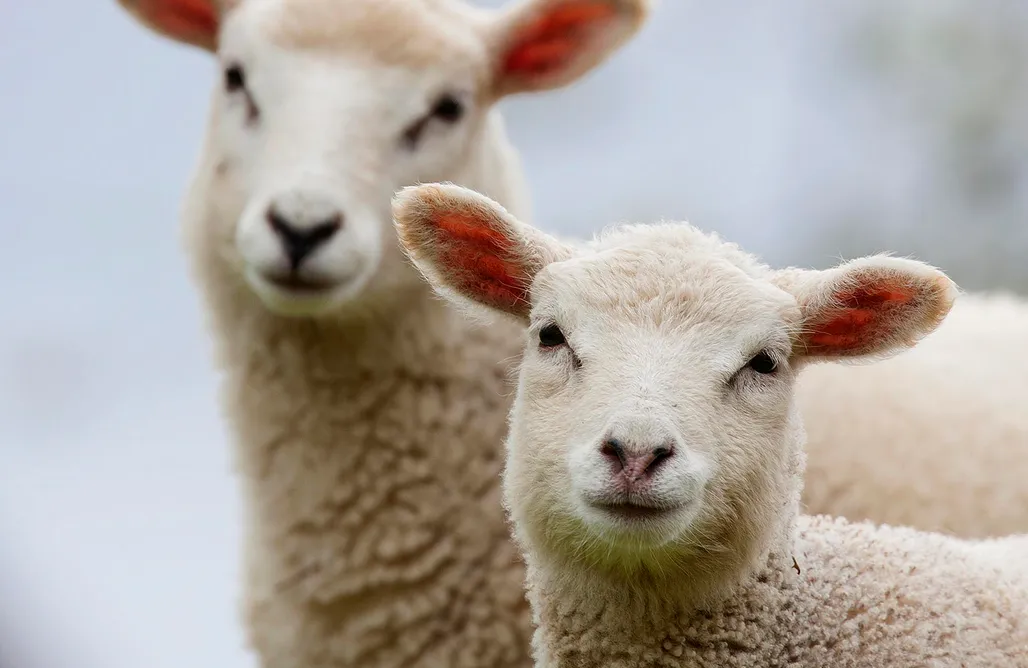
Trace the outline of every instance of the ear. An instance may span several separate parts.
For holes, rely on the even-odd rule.
[[[212,52],[216,50],[222,0],[118,0],[120,5],[139,22],[156,33],[177,41],[199,47]]]
[[[494,65],[494,90],[497,98],[514,93],[551,89],[567,85],[603,62],[642,26],[649,9],[650,0],[527,0],[502,15],[493,26],[490,38]]]
[[[529,290],[538,272],[549,263],[569,258],[572,250],[552,237],[517,220],[497,203],[479,193],[451,184],[429,184],[407,187],[395,195],[393,202],[393,215],[401,243],[412,261],[437,291],[456,301],[466,300],[526,319],[530,310]]]
[[[949,312],[959,293],[957,286],[942,272],[922,262],[885,256],[873,256],[849,262],[827,271],[786,270],[775,274],[774,283],[796,296],[802,311],[802,328],[794,350],[795,354],[813,361],[849,358],[886,356],[914,345],[923,337],[935,330]]]

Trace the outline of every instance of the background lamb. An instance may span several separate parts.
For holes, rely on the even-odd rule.
[[[522,223],[487,198],[456,186],[429,185],[405,190],[394,203],[401,239],[415,263],[440,292],[516,317],[527,330],[517,395],[512,409],[504,496],[529,565],[529,592],[538,626],[533,646],[537,665],[549,667],[715,666],[897,668],[1027,667],[1028,659],[1028,554],[1024,537],[976,543],[930,533],[797,514],[804,463],[802,420],[792,398],[796,374],[811,362],[881,357],[908,347],[935,328],[950,310],[958,289],[944,274],[921,262],[877,256],[849,262],[828,271],[771,270],[732,245],[683,224],[623,227],[578,250]]]
[[[645,0],[529,0],[500,13],[479,11],[452,0],[121,0],[146,25],[172,38],[216,52],[221,74],[212,98],[209,127],[182,216],[189,250],[213,328],[247,509],[245,612],[250,639],[265,667],[528,666],[530,618],[522,587],[524,571],[509,538],[500,501],[501,445],[510,398],[506,366],[521,349],[514,326],[474,329],[433,295],[400,252],[391,222],[390,197],[398,187],[421,180],[447,178],[479,188],[528,216],[519,166],[493,103],[506,94],[560,87],[597,65],[640,26],[646,11]]]
[[[964,537],[987,537],[1028,530],[1028,422],[1026,375],[1021,359],[1021,347],[1028,338],[1028,303],[1011,295],[963,294],[941,327],[908,353],[871,366],[817,365],[804,372],[797,384],[797,401],[808,433],[808,465],[802,501],[807,511],[947,532]]]

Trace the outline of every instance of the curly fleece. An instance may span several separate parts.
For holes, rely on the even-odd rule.
[[[500,497],[501,446],[509,400],[508,370],[496,360],[515,356],[520,339],[505,326],[471,329],[440,303],[419,294],[389,320],[372,319],[359,328],[308,321],[288,321],[251,312],[250,327],[218,325],[225,336],[219,347],[226,374],[224,390],[249,517],[244,611],[251,642],[265,666],[319,668],[343,666],[520,667],[529,665],[530,615],[523,591],[523,566],[506,530]],[[224,322],[231,310],[222,308],[213,315]]]
[[[1028,302],[1012,295],[968,294],[958,299],[944,324],[905,354],[867,366],[815,365],[805,370],[797,384],[797,399],[808,433],[808,465],[803,498],[805,511],[942,532],[972,539],[1028,531],[1028,412],[1025,408],[1028,383],[1022,348],[1028,337]]]
[[[187,244],[211,326],[223,382],[221,390],[244,499],[245,531],[242,614],[251,648],[264,668],[525,668],[530,665],[531,618],[523,587],[524,566],[510,539],[500,497],[503,439],[511,397],[511,371],[521,350],[521,331],[504,322],[478,327],[430,293],[395,247],[383,257],[380,270],[365,292],[360,309],[341,317],[298,319],[275,316],[259,300],[230,261],[236,212],[223,202],[232,185],[218,172],[218,155],[208,146],[186,201],[183,219]],[[516,156],[504,141],[495,147],[498,164],[487,171],[506,201],[521,201]]]
[[[696,609],[675,598],[675,581],[641,583],[592,579],[587,590],[569,588],[567,581],[533,565],[531,596],[539,607],[541,666],[549,668],[617,667],[780,668],[1028,668],[1028,545],[1023,538],[1007,539],[1012,548],[1001,564],[993,561],[989,554],[1003,549],[1005,542],[966,542],[940,535],[821,516],[802,516],[797,523],[794,541],[771,550],[764,565],[746,577],[733,593],[714,605]],[[576,586],[585,586],[585,578],[576,580]]]

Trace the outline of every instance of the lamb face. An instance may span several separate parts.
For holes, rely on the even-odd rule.
[[[639,25],[646,7],[643,2],[533,0],[505,12],[485,12],[452,0],[122,0],[124,6],[159,33],[215,51],[221,76],[213,93],[204,155],[194,181],[189,235],[273,311],[285,315],[318,315],[356,304],[378,303],[419,280],[413,272],[388,270],[402,265],[391,224],[389,197],[404,184],[437,180],[474,181],[467,172],[512,169],[496,156],[480,156],[486,134],[500,131],[493,103],[503,95],[564,85],[594,65]],[[555,42],[559,49],[540,54],[540,47]]]
[[[290,0],[247,1],[226,14],[217,53],[224,80],[214,95],[210,148],[223,170],[217,190],[225,216],[210,219],[205,233],[238,265],[247,283],[270,309],[280,313],[317,314],[360,298],[395,248],[387,203],[393,190],[418,178],[455,178],[487,119],[482,89],[486,83],[486,48],[466,16],[424,12],[397,13],[397,3],[373,9],[368,2],[331,3]],[[415,43],[407,54],[387,47],[403,40],[405,31]]]
[[[517,401],[513,411],[507,476],[509,491],[518,500],[514,519],[555,552],[609,566],[639,563],[657,568],[666,557],[680,562],[684,555],[712,550],[749,550],[767,517],[785,500],[784,477],[796,427],[790,396],[795,371],[790,367],[791,335],[800,314],[794,298],[761,278],[762,269],[748,258],[687,227],[642,227],[623,230],[574,258],[545,266],[532,285],[528,332]]]
[[[577,249],[521,223],[486,198],[458,187],[431,185],[404,191],[395,206],[401,240],[422,272],[442,293],[518,317],[528,331],[509,431],[505,494],[517,532],[530,551],[567,563],[656,572],[743,572],[789,524],[801,486],[802,428],[792,399],[795,377],[804,364],[823,360],[877,357],[906,348],[936,327],[956,299],[956,286],[940,271],[916,261],[883,257],[863,258],[827,271],[772,271],[736,247],[683,223],[623,227]]]
[[[612,568],[661,568],[667,560],[679,563],[689,555],[728,551],[745,559],[756,549],[786,497],[796,425],[790,399],[794,373],[790,365],[793,331],[800,315],[795,298],[767,281],[767,269],[736,248],[684,225],[627,227],[586,248],[571,248],[490,208],[490,204],[460,189],[425,185],[402,196],[398,217],[401,237],[417,265],[445,292],[512,313],[526,324],[527,336],[509,434],[505,494],[520,538],[560,557]],[[490,243],[503,239],[499,254],[460,234],[464,229],[491,230]]]

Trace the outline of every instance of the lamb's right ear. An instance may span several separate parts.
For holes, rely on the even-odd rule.
[[[216,50],[222,0],[118,0],[119,4],[139,22],[156,33],[180,42],[193,45],[212,52]]]
[[[396,194],[393,201],[393,216],[400,240],[410,258],[433,287],[446,296],[461,298],[526,319],[530,309],[529,290],[538,272],[549,263],[569,258],[572,250],[552,237],[517,220],[496,202],[471,190],[451,184],[428,184],[408,187]]]

